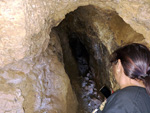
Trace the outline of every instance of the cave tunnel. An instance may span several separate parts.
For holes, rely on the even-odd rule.
[[[69,77],[73,89],[76,95],[78,102],[78,113],[91,113],[94,109],[99,107],[104,98],[104,96],[100,93],[99,89],[105,85],[111,89],[115,90],[119,88],[115,81],[113,81],[113,76],[111,71],[111,67],[109,61],[110,54],[118,47],[132,42],[139,42],[145,38],[137,33],[127,24],[123,21],[121,17],[119,17],[117,13],[112,11],[107,10],[103,10],[99,8],[90,5],[86,6],[79,7],[74,11],[67,14],[64,20],[62,20],[60,24],[52,29],[50,36],[54,31],[57,36],[57,40],[59,40],[62,50],[63,57],[62,62],[63,60],[65,70]]]

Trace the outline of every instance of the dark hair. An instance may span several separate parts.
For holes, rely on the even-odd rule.
[[[138,79],[142,80],[146,88],[147,93],[150,95],[150,50],[145,46],[141,44],[136,43],[132,43],[132,44],[127,45],[120,48],[113,52],[111,59],[111,63],[117,63],[117,62],[119,58],[121,62],[124,70],[124,73],[129,77],[133,79]]]

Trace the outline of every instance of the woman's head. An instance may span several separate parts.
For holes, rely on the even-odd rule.
[[[134,44],[130,44],[120,48],[113,52],[111,60],[111,63],[115,65],[120,61],[124,71],[124,74],[130,78],[135,80],[139,80],[142,81],[145,86],[148,93],[150,94],[150,53],[149,49],[145,46],[141,44],[133,43]]]

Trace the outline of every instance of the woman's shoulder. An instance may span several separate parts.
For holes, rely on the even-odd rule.
[[[149,111],[150,111],[150,108],[148,107],[150,104],[150,98],[148,94],[146,92],[145,88],[134,86],[129,86],[131,87],[127,87],[123,89],[117,91],[113,94],[107,99],[107,102],[102,113],[129,113],[137,111],[135,112],[140,113],[142,112],[139,112],[145,108],[148,111],[144,112],[142,113],[148,113],[150,112],[146,112]]]
[[[144,101],[148,100],[150,99],[146,92],[145,88],[133,86],[129,86],[131,87],[127,87],[117,91],[110,96],[107,100],[106,104],[103,111],[101,112],[104,113],[121,113],[119,112],[125,113],[129,113],[133,111],[139,111],[139,108],[138,107],[142,105],[136,103],[138,102],[142,102],[139,100],[143,100],[144,97]],[[101,113],[100,110],[98,113],[100,112]],[[143,102],[142,103],[143,105]]]
[[[132,100],[134,100],[138,99],[139,94],[142,95],[140,94],[145,94],[146,92],[145,88],[134,86],[131,86],[127,87],[117,91],[108,98],[108,104],[110,100],[112,102],[113,101],[117,101],[117,100],[125,102],[127,101],[128,102]]]

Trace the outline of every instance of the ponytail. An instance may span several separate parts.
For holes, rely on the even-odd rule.
[[[147,92],[150,96],[150,66],[148,66],[147,70],[146,74],[147,73],[145,77],[143,78],[143,82],[145,86]],[[150,64],[149,63],[149,65],[150,65]]]
[[[143,82],[145,86],[147,92],[150,96],[150,67],[148,67],[147,74],[145,75],[148,75],[143,78]]]
[[[138,78],[136,79],[142,80],[148,94],[150,95],[150,75],[148,74],[141,74],[143,75],[138,75]]]
[[[150,75],[146,76],[143,80],[143,82],[145,86],[147,92],[150,96]]]

